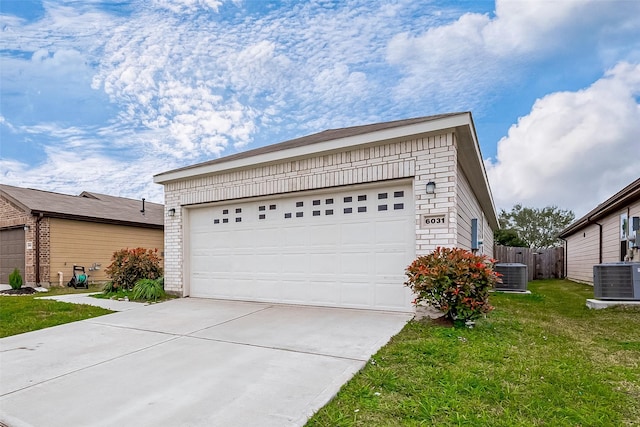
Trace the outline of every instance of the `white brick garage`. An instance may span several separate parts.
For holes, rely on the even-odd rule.
[[[411,295],[403,285],[405,268],[416,255],[427,253],[438,246],[473,248],[491,256],[497,220],[470,113],[458,113],[332,130],[156,175],[155,182],[165,185],[165,289],[186,296],[401,311],[412,311]],[[426,194],[427,182],[436,183],[435,194]]]

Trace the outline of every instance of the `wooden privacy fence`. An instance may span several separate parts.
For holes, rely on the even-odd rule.
[[[496,245],[494,248],[494,258],[499,263],[519,263],[526,264],[528,268],[528,281],[540,279],[557,278],[562,278],[565,276],[564,267],[564,248],[560,247],[556,248],[542,249],[537,249],[518,247],[511,247]]]

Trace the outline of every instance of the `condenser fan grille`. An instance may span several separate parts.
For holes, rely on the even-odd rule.
[[[594,289],[596,298],[634,299],[634,294],[633,271],[630,265],[596,265],[594,268]]]
[[[526,264],[512,263],[495,264],[495,271],[502,275],[501,278],[502,282],[496,285],[496,290],[509,290],[526,291],[528,276]]]

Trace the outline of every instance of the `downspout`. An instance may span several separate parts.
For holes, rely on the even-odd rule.
[[[36,272],[36,286],[39,287],[41,286],[40,269],[40,223],[43,218],[43,214],[41,212],[36,220],[35,241],[35,258],[36,264],[35,262]]]
[[[603,226],[601,223],[595,222],[595,224],[599,226],[599,264],[603,264]]]
[[[626,246],[627,244],[626,252],[627,254],[625,258],[629,261],[633,261],[633,249],[629,247],[629,240],[631,233],[631,223],[632,219],[631,215],[630,206],[627,206],[627,228],[626,232],[627,236],[627,241]]]
[[[564,238],[560,237],[559,237],[564,243],[564,258],[563,263],[564,277],[562,278],[566,279],[568,276],[568,240]]]

